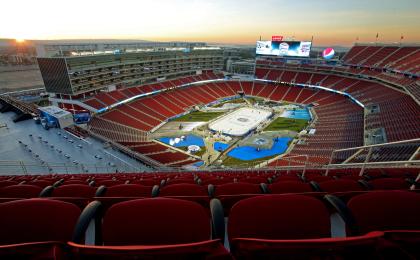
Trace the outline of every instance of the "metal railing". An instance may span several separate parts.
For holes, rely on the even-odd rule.
[[[337,169],[348,168],[360,168],[360,175],[363,175],[363,173],[366,168],[379,167],[420,167],[420,160],[418,160],[420,153],[420,138],[394,142],[370,145],[350,148],[334,150],[331,156],[329,164],[326,166],[326,175],[331,168]]]
[[[78,164],[78,165],[63,163],[39,163],[19,161],[0,161],[0,174],[5,175],[27,175],[36,174],[40,175],[53,174],[69,174],[92,173],[124,173],[139,172],[138,168],[127,165],[118,165],[118,171],[116,166],[93,164]]]

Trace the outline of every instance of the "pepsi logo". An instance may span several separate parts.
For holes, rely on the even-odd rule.
[[[322,54],[323,58],[328,60],[333,58],[335,54],[335,52],[333,48],[325,48],[327,49],[323,50]]]

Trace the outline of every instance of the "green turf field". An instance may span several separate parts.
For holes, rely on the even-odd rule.
[[[183,116],[174,119],[174,121],[183,122],[206,122],[211,120],[225,113],[226,112],[207,112],[195,111]]]
[[[270,131],[289,130],[299,132],[307,126],[307,120],[302,119],[298,119],[286,118],[278,117],[269,125],[263,130],[266,131]]]
[[[271,159],[279,155],[274,155],[272,156],[271,156],[260,158],[253,160],[246,161],[235,158],[228,156],[227,157],[223,162],[223,165],[228,166],[248,167],[253,167],[263,162]]]

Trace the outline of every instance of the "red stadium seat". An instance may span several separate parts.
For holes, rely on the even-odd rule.
[[[40,197],[50,197],[57,200],[65,201],[70,202],[77,205],[82,209],[88,204],[91,199],[95,197],[97,191],[95,187],[90,186],[86,184],[71,184],[67,185],[62,185],[57,187],[49,186],[47,187],[41,192]]]
[[[406,191],[375,191],[353,197],[347,204],[355,220],[355,224],[359,232],[363,234],[375,230],[420,230],[420,194]]]
[[[379,178],[371,181],[369,181],[369,185],[375,190],[405,190],[409,189],[410,185],[405,179],[401,178]]]
[[[208,193],[206,188],[202,186],[195,184],[189,184],[183,183],[185,184],[174,184],[162,187],[160,190],[159,195],[162,196],[208,196]]]
[[[70,184],[68,185],[62,185],[57,187],[52,190],[51,196],[54,197],[73,197],[78,198],[76,197],[87,198],[91,198],[95,196],[96,188],[90,186],[85,184]]]
[[[297,175],[281,175],[277,177],[274,180],[274,182],[283,181],[302,181],[301,177],[300,177]]]
[[[190,179],[184,178],[178,178],[176,179],[172,179],[167,182],[166,181],[166,185],[181,184],[196,184],[195,180],[191,178]]]
[[[107,187],[115,186],[116,185],[125,184],[125,181],[115,180],[95,180],[95,182],[96,186],[100,186],[103,185]]]
[[[261,177],[253,177],[249,178],[240,178],[239,182],[255,184],[266,183],[268,182],[267,178]]]
[[[36,181],[33,181],[25,183],[26,184],[30,185],[34,185],[38,186],[42,188],[44,188],[50,185],[54,184],[55,181],[38,180],[34,180]]]
[[[204,185],[210,185],[208,184],[217,185],[221,185],[235,182],[231,179],[227,178],[208,178],[210,179],[205,179],[201,181],[201,184]]]
[[[335,180],[325,181],[318,184],[320,189],[325,192],[331,193],[336,192],[359,191],[363,191],[364,190],[360,184],[356,181],[352,180],[338,179],[340,180]]]
[[[146,186],[149,186],[160,185],[161,181],[161,179],[144,179],[140,180],[136,180],[129,183],[136,184],[138,184]]]
[[[214,196],[220,200],[223,206],[225,216],[228,216],[231,208],[234,204],[241,200],[251,197],[258,196],[264,193],[262,188],[259,184],[243,183],[226,183],[228,184],[219,185],[215,186],[209,185],[209,194],[212,198]]]
[[[106,189],[106,193],[102,196],[111,197],[151,197],[152,193],[152,187],[148,186],[145,186],[137,184],[121,184],[113,186],[112,186]]]
[[[0,197],[3,198],[34,198],[39,197],[40,194],[42,190],[43,189],[38,186],[32,185],[26,185],[23,184],[19,185],[13,185],[0,188]]]
[[[77,184],[87,185],[88,183],[87,181],[79,180],[65,180],[63,183],[64,185]]]
[[[292,193],[296,193],[313,192],[313,190],[309,184],[307,183],[300,182],[296,181],[279,181],[281,182],[276,182],[272,184],[268,185],[269,192],[273,194]]]
[[[211,228],[207,214],[202,207],[196,204],[186,201],[162,198],[156,198],[154,199],[147,199],[130,201],[117,204],[112,207],[106,212],[103,222],[103,241],[105,245],[157,245],[183,243],[189,243],[209,240]],[[165,214],[171,211],[170,215]],[[144,223],[144,225],[139,224]]]
[[[330,176],[314,175],[308,175],[310,176],[305,176],[305,179],[308,181],[314,181],[318,183],[324,182],[326,181],[330,181],[334,179]]]
[[[226,195],[231,195],[250,194],[260,194],[263,192],[258,184],[246,183],[226,183],[228,184],[224,184],[215,186],[215,196]]]
[[[232,207],[228,223],[228,233],[231,250],[236,259],[354,259],[362,257],[367,258],[376,256],[375,246],[383,234],[382,232],[371,233],[365,236],[349,238],[330,238],[330,217],[327,209],[319,199],[301,195],[267,195],[243,200]]]
[[[67,241],[71,240],[75,224],[80,214],[80,209],[76,206],[66,202],[44,199],[28,199],[8,202],[0,204],[0,258],[5,259],[56,259],[63,255],[64,246]]]
[[[300,195],[266,195],[266,196],[250,198],[241,201],[232,207],[229,219],[228,229],[229,239],[249,237],[271,239],[292,239],[311,238],[330,237],[330,229],[329,214],[322,202],[317,199]],[[306,216],[309,211],[311,215],[311,221],[306,221]]]
[[[0,188],[3,187],[14,185],[20,184],[19,183],[15,181],[3,180],[1,181],[0,182]]]
[[[82,257],[86,258],[114,256],[125,257],[141,256],[147,258],[181,259],[186,258],[191,259],[211,257],[222,257],[229,259],[229,255],[218,240],[211,240],[211,226],[208,213],[198,204],[189,201],[166,198],[155,198],[151,199],[142,199],[123,202],[114,205],[108,209],[103,218],[102,233],[103,246],[85,246],[74,242],[68,243],[73,247],[76,258]]]
[[[374,191],[355,196],[348,201],[347,207],[339,200],[332,203],[342,217],[346,222],[350,233],[354,235],[362,235],[372,231],[385,231],[385,238],[402,247],[404,251],[412,255],[412,259],[418,259],[420,256],[420,250],[418,246],[420,242],[420,194],[413,192],[392,190],[394,191]]]
[[[195,184],[187,184],[175,184],[162,187],[159,192],[159,196],[166,197],[174,198],[192,201],[198,203],[207,209],[209,208],[210,197],[209,197],[207,189],[205,187]]]

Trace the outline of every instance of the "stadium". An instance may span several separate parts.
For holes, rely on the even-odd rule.
[[[45,88],[3,93],[0,97],[0,257],[4,259],[420,259],[420,45],[405,43],[355,43],[340,56],[331,48],[325,48],[316,56],[312,41],[273,35],[270,40],[256,40],[254,59],[240,64],[253,74],[230,73],[227,68],[227,47],[196,42],[65,43],[47,43],[39,47],[37,61]],[[30,100],[31,95],[45,98],[43,106]]]

